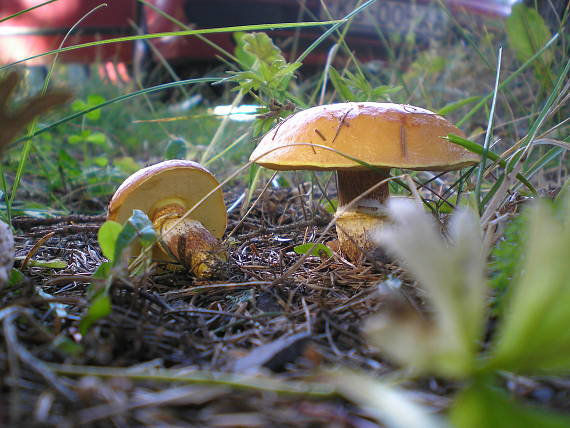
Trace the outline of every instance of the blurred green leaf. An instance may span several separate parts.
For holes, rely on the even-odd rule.
[[[570,373],[570,310],[570,264],[567,259],[570,252],[570,197],[559,201],[559,208],[543,201],[536,203],[528,213],[529,220],[523,265],[519,267],[521,277],[512,284],[506,305],[505,318],[498,331],[495,349],[489,362],[492,367],[524,374],[551,373]]]
[[[311,256],[320,257],[332,257],[333,253],[331,249],[325,245],[320,243],[307,243],[299,245],[294,247],[294,252],[298,254],[305,254],[309,253]]]
[[[169,141],[164,156],[165,160],[176,159],[186,159],[187,155],[187,146],[186,141],[180,138],[176,138]]]
[[[10,272],[10,276],[8,280],[8,286],[11,287],[19,285],[25,278],[25,275],[19,270],[15,268],[11,268],[13,269]]]
[[[552,38],[551,34],[544,20],[536,9],[526,6],[522,3],[516,3],[512,8],[510,16],[506,19],[506,27],[508,43],[511,48],[515,53],[518,59],[522,62],[529,60],[543,46]],[[552,51],[546,51],[542,56],[540,60],[534,63],[535,72],[539,78],[547,81],[552,79],[552,74],[549,68],[554,58]]]
[[[112,306],[110,298],[108,294],[104,292],[102,292],[92,301],[89,307],[85,316],[81,320],[79,325],[80,333],[83,335],[85,335],[93,323],[100,319],[105,317],[111,313]]]
[[[117,167],[120,171],[128,175],[129,175],[137,171],[142,167],[138,164],[136,160],[129,156],[121,157],[113,160],[113,165]]]
[[[117,239],[123,227],[120,223],[113,221],[108,221],[104,222],[99,229],[98,234],[98,241],[103,254],[111,262],[115,261],[115,257],[116,245]]]
[[[454,402],[450,412],[450,419],[455,428],[550,428],[565,428],[570,426],[570,416],[557,414],[529,406],[518,404],[510,397],[487,381],[483,382],[476,382],[459,393]]]
[[[104,133],[98,132],[94,133],[91,133],[87,136],[86,141],[97,145],[105,145],[107,142],[107,137]]]

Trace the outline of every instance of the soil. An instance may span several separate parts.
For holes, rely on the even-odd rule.
[[[387,303],[378,285],[388,278],[402,281],[402,291],[421,306],[412,282],[400,267],[378,253],[353,264],[338,254],[306,257],[296,253],[294,247],[305,242],[326,242],[334,239],[334,227],[326,230],[332,216],[317,201],[310,205],[304,192],[283,189],[268,191],[244,221],[237,207],[230,214],[226,243],[231,257],[212,280],[198,281],[185,271],[168,271],[159,266],[146,276],[134,278],[117,272],[110,287],[112,313],[96,322],[83,337],[78,324],[88,308],[91,275],[104,260],[97,242],[97,230],[104,220],[104,216],[74,216],[51,219],[15,218],[17,256],[26,256],[41,238],[53,233],[34,255],[33,260],[65,259],[66,269],[23,268],[26,278],[20,286],[0,290],[0,300],[5,340],[0,345],[0,366],[4,374],[1,387],[0,416],[1,425],[86,426],[307,427],[378,427],[368,412],[337,395],[322,373],[333,366],[361,370],[371,377],[392,373],[395,368],[366,343],[361,331],[363,321]],[[552,407],[570,409],[570,385],[562,379],[535,380],[510,377],[504,383],[516,396]],[[431,377],[407,385],[417,400],[437,411],[446,409],[456,386]],[[236,193],[227,195],[228,207],[240,196]]]

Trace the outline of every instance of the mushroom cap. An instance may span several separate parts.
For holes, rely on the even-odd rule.
[[[428,110],[413,106],[388,103],[359,102],[355,103],[342,103],[313,107],[290,116],[267,133],[250,156],[250,160],[268,168],[279,170],[296,170],[303,169],[326,170],[332,169],[359,170],[368,168],[353,159],[357,159],[373,166],[387,168],[394,167],[419,170],[454,170],[478,163],[480,159],[478,155],[442,138],[451,133],[464,136],[460,130],[443,117]],[[333,148],[331,150],[294,143],[308,143]],[[353,158],[348,158],[338,153],[345,154]]]
[[[170,199],[176,199],[182,201],[187,209],[193,208],[202,198],[219,185],[212,173],[198,163],[185,160],[168,160],[139,170],[124,181],[115,193],[109,204],[108,213],[108,220],[113,220],[124,224],[132,214],[134,209],[141,210],[149,215],[157,203]],[[227,224],[227,213],[221,189],[220,188],[192,211],[189,217],[198,221],[217,238],[222,238]]]

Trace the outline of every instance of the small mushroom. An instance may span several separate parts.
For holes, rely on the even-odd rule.
[[[341,251],[353,260],[359,259],[362,250],[367,251],[373,248],[370,232],[383,225],[382,204],[390,194],[387,181],[356,202],[353,206],[345,208],[352,200],[390,176],[390,168],[445,171],[459,169],[479,162],[479,156],[442,138],[451,133],[463,136],[460,130],[444,118],[428,110],[413,106],[388,103],[361,102],[357,103],[342,103],[313,107],[290,116],[267,133],[251,155],[250,160],[268,168],[278,170],[336,170],[339,208],[336,224]]]
[[[199,201],[219,185],[216,179],[206,168],[195,162],[183,160],[168,160],[142,169],[127,178],[117,190],[110,202],[108,212],[108,219],[125,224],[135,208],[146,213],[160,237],[158,244],[154,249],[153,258],[166,261],[177,261],[190,270],[198,277],[207,277],[211,275],[216,264],[227,260],[227,255],[219,240],[223,236],[227,223],[227,214],[221,189],[217,190],[198,205]],[[185,217],[186,211],[193,209],[189,215]]]

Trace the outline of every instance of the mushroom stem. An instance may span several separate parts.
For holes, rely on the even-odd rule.
[[[216,265],[227,261],[227,253],[218,240],[198,221],[189,217],[183,218],[186,211],[184,205],[173,200],[166,204],[162,204],[152,213],[150,218],[156,231],[159,235],[159,245],[165,251],[200,278],[210,277],[214,272]]]
[[[375,248],[371,238],[371,232],[381,228],[384,222],[384,217],[381,211],[382,205],[389,195],[389,187],[387,182],[378,186],[371,192],[356,202],[353,206],[343,209],[348,204],[367,190],[390,177],[389,169],[376,170],[354,171],[337,170],[337,187],[340,212],[335,223],[341,251],[351,260],[357,260],[362,254],[362,250],[367,251]]]

